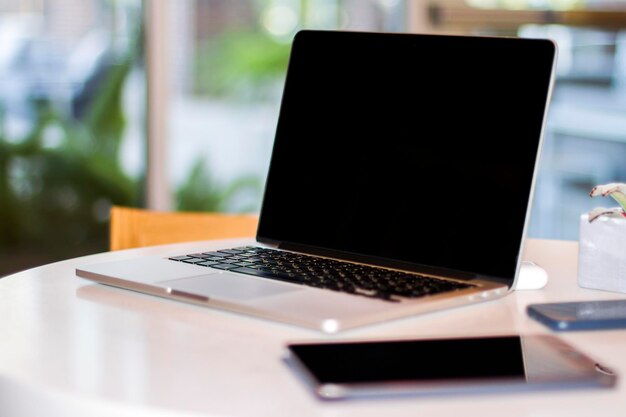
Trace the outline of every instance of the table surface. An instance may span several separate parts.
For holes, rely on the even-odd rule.
[[[76,277],[73,270],[79,265],[149,255],[168,255],[210,250],[251,243],[247,240],[197,242],[105,253],[60,262],[25,271],[0,279],[0,413],[4,416],[191,416],[207,415],[220,416],[447,416],[626,416],[626,389],[622,380],[626,377],[626,330],[561,333],[564,339],[623,376],[614,389],[412,397],[328,402],[317,400],[281,361],[287,341],[484,335],[518,333],[551,333],[548,329],[528,318],[525,312],[526,305],[535,302],[625,298],[620,294],[579,288],[577,284],[577,242],[528,239],[523,258],[534,261],[549,271],[549,282],[543,290],[516,291],[499,300],[364,327],[335,335],[326,335],[307,329],[95,284]]]

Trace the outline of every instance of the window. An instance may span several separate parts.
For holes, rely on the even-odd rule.
[[[0,52],[0,275],[44,263],[107,249],[108,212],[111,204],[137,204],[140,200],[145,148],[143,121],[145,105],[144,73],[141,66],[142,44],[142,6],[139,0],[116,2],[101,0],[66,0],[14,1],[2,0],[0,4],[0,36],[3,46]]]
[[[170,81],[172,86],[169,104],[168,168],[173,207],[180,210],[196,210],[253,212],[258,210],[271,151],[291,40],[297,30],[302,28],[400,31],[405,29],[403,2],[395,0],[197,0],[162,2],[163,7],[169,7]]]
[[[143,206],[165,209],[247,212],[258,211],[274,135],[291,39],[300,28],[512,35],[555,38],[559,45],[558,79],[551,108],[529,236],[577,240],[579,215],[596,205],[611,204],[588,199],[587,194],[594,184],[626,180],[626,168],[621,159],[626,155],[626,9],[602,10],[602,1],[560,0],[468,0],[467,5],[459,2],[404,0],[135,0],[116,2],[104,0],[53,0],[19,1],[0,0],[0,35],[4,41],[0,56],[0,275],[55,260],[107,250],[108,211],[112,204]],[[163,20],[147,19],[148,28],[159,36],[147,54],[161,59],[151,70],[151,90],[147,92],[144,65],[143,7],[155,9]],[[145,122],[146,94],[158,88],[162,93],[151,104],[152,120],[163,124],[152,132],[150,147],[146,147]],[[166,180],[146,190],[144,178],[151,172],[161,173]]]

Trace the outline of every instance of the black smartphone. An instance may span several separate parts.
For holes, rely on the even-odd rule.
[[[423,394],[494,391],[578,387],[609,387],[615,384],[616,376],[579,351],[552,335],[538,335],[522,336],[505,336],[410,340],[303,343],[289,343],[286,360],[303,378],[310,386],[316,395],[323,399],[334,399],[395,394]]]
[[[607,329],[626,328],[626,299],[624,300],[612,300],[592,301],[547,303],[531,304],[527,306],[527,312],[529,316],[554,330],[560,331],[575,330],[592,330]]]

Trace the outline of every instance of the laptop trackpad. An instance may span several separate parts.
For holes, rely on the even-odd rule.
[[[188,293],[202,295],[212,299],[225,299],[244,300],[270,296],[297,291],[301,291],[302,289],[264,280],[226,272],[222,273],[216,272],[217,273],[193,277],[174,280],[160,281],[159,284],[163,284],[170,288]]]

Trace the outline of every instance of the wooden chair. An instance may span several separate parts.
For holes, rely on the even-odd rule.
[[[161,212],[135,208],[112,206],[110,213],[110,250],[117,250],[155,245],[201,240],[251,237],[255,237],[258,221],[258,216],[215,213],[193,212]]]

